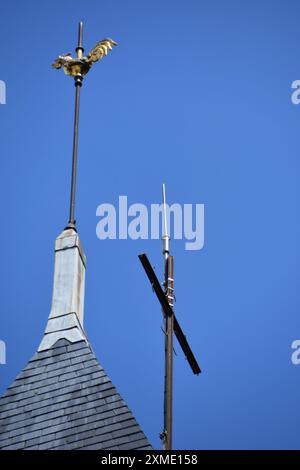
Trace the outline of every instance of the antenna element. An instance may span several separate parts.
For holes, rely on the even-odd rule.
[[[162,236],[163,244],[163,255],[167,258],[169,254],[169,243],[170,237],[168,234],[167,212],[166,195],[165,184],[162,185],[163,206],[163,232]]]
[[[194,374],[200,374],[201,370],[184,334],[178,322],[174,313],[174,258],[170,254],[170,239],[167,221],[171,219],[167,216],[166,192],[165,184],[162,185],[163,204],[163,228],[162,232],[163,250],[163,255],[165,260],[164,273],[164,290],[163,290],[149,261],[146,254],[140,254],[139,259],[146,273],[152,287],[161,305],[164,317],[165,331],[165,366],[164,389],[164,429],[160,436],[162,440],[164,450],[172,450],[173,401],[173,337],[174,332]]]

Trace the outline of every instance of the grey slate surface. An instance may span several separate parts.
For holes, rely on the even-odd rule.
[[[0,450],[37,449],[69,450],[74,449],[93,450],[152,449],[142,430],[101,366],[87,343],[83,340],[73,344],[62,338],[51,349],[35,354],[0,400]]]

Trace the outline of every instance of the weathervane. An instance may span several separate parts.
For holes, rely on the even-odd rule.
[[[72,58],[71,53],[64,54],[59,56],[52,65],[53,68],[58,69],[63,68],[65,74],[74,77],[75,87],[76,87],[75,102],[75,113],[74,122],[73,145],[72,168],[71,193],[70,202],[69,221],[67,227],[76,230],[75,211],[76,176],[77,168],[78,138],[79,113],[80,91],[84,76],[88,73],[93,64],[108,54],[108,51],[118,44],[111,39],[105,39],[97,43],[95,47],[85,56],[83,56],[84,49],[83,46],[83,22],[79,22],[78,43],[76,50],[77,57]]]
[[[160,436],[162,440],[164,450],[172,450],[172,434],[173,412],[173,339],[174,333],[191,368],[195,375],[202,373],[197,361],[181,328],[174,313],[174,258],[170,254],[170,237],[168,227],[166,196],[165,186],[164,183],[162,188],[163,198],[163,229],[162,236],[163,248],[162,252],[165,260],[163,289],[152,267],[146,254],[140,254],[139,257],[145,271],[152,287],[159,301],[162,308],[164,318],[165,334],[165,366],[164,389],[164,428]]]

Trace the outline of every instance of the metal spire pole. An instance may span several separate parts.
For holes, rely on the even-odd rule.
[[[82,84],[83,80],[83,76],[81,73],[77,73],[74,78],[74,82],[76,90],[75,95],[75,109],[74,120],[73,143],[72,166],[71,188],[70,201],[69,220],[66,228],[71,228],[76,230],[75,209],[76,184],[77,168],[78,146],[78,139],[79,117],[80,91]],[[76,50],[78,60],[81,60],[83,55],[84,50],[83,45],[83,22],[80,22],[78,32],[78,44]]]
[[[72,168],[71,189],[69,216],[69,220],[66,229],[72,229],[76,230],[75,209],[76,183],[78,146],[79,111],[80,99],[80,91],[84,77],[90,70],[94,63],[102,59],[113,47],[117,45],[117,43],[111,39],[107,38],[99,41],[93,49],[85,56],[83,56],[84,49],[83,46],[83,22],[80,22],[78,32],[78,43],[76,49],[76,54],[75,58],[71,57],[71,53],[59,55],[52,65],[53,68],[58,69],[63,69],[66,75],[73,77],[76,89],[75,96],[75,109],[74,120],[73,143]]]
[[[164,314],[165,334],[165,366],[164,389],[164,429],[161,435],[164,450],[172,450],[172,433],[173,411],[173,344],[174,322],[174,315],[168,315]],[[168,225],[165,184],[162,185],[163,200],[163,233],[162,237],[163,245],[163,255],[165,259],[164,282],[165,294],[172,311],[174,306],[174,261],[173,257],[169,255],[169,242],[170,238],[168,229]]]

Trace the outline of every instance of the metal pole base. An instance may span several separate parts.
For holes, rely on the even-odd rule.
[[[76,225],[75,226],[76,222],[75,220],[73,224],[73,222],[69,222],[65,228],[65,230],[72,229],[76,232],[77,232]]]

